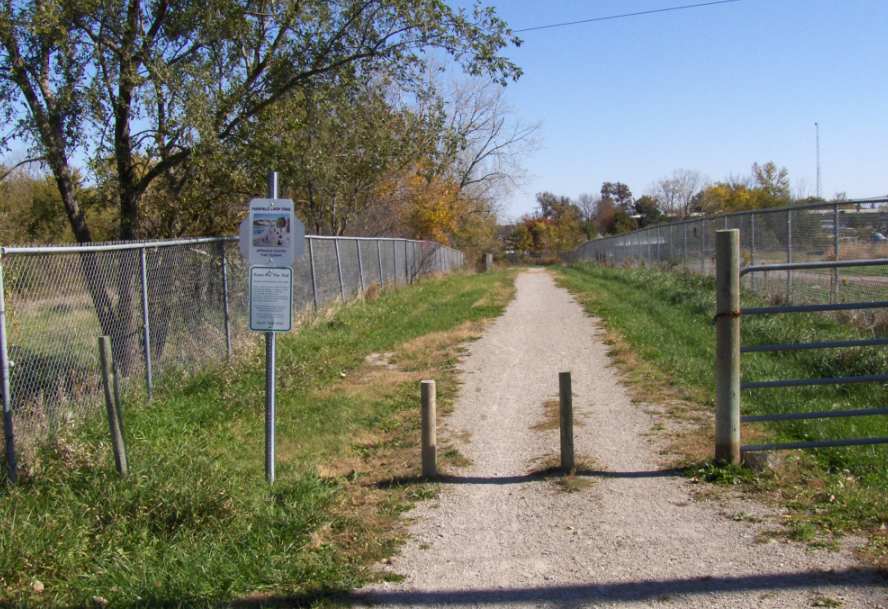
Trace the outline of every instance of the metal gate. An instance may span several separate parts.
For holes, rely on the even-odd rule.
[[[740,382],[740,358],[742,353],[769,352],[787,352],[824,349],[836,349],[888,345],[888,338],[878,338],[847,340],[817,340],[805,342],[741,345],[740,321],[745,316],[777,315],[888,308],[888,301],[878,301],[814,304],[788,304],[740,308],[741,277],[758,273],[786,272],[789,282],[793,271],[832,269],[870,267],[888,267],[888,259],[829,261],[751,265],[740,270],[739,230],[717,230],[716,246],[717,324],[716,372],[718,400],[716,414],[716,460],[739,463],[744,452],[888,444],[887,436],[827,439],[823,440],[741,445],[741,423],[794,421],[817,419],[888,415],[888,406],[863,406],[851,409],[745,415],[741,415],[741,392],[770,388],[877,383],[888,383],[888,374],[764,380]]]

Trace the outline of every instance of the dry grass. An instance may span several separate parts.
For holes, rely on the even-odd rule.
[[[405,528],[400,516],[415,500],[433,498],[438,488],[420,482],[419,435],[419,408],[400,411],[394,428],[387,430],[377,429],[365,431],[355,439],[352,453],[316,468],[319,476],[355,484],[346,484],[333,511],[334,517],[331,525],[318,531],[311,543],[319,546],[329,542],[343,555],[362,564],[372,564],[391,554],[404,538]],[[451,411],[458,383],[455,365],[465,351],[465,344],[480,337],[489,320],[466,322],[451,330],[430,333],[400,344],[390,352],[370,354],[360,368],[318,395],[327,399],[340,396],[359,401],[375,401],[395,399],[404,392],[415,391],[418,396],[418,382],[431,377],[437,381],[439,429],[443,418]],[[463,467],[471,462],[458,451],[455,443],[468,441],[468,437],[439,438],[439,467]],[[515,288],[499,285],[494,294],[482,298],[475,306],[503,305],[512,297]],[[368,573],[371,578],[385,577],[384,573]],[[398,480],[410,481],[404,484],[391,483]]]

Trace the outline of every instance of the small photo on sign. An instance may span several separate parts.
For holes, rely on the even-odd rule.
[[[291,235],[288,215],[284,213],[277,213],[273,212],[267,213],[257,212],[253,214],[252,238],[254,247],[277,247],[288,248],[290,243]]]

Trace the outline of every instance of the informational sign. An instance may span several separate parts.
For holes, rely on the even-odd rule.
[[[292,326],[293,272],[291,267],[276,267],[254,266],[250,268],[250,329],[254,331],[271,332],[289,332]]]
[[[297,257],[302,256],[304,251],[304,225],[294,216],[292,200],[287,199],[254,199],[250,201],[248,216],[240,226],[240,239],[241,253],[250,265],[258,265],[278,267],[292,267]]]

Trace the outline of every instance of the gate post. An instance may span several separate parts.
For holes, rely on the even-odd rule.
[[[740,463],[740,287],[739,264],[739,230],[733,229],[716,231],[716,386],[717,394],[715,440],[715,461],[734,464]]]

